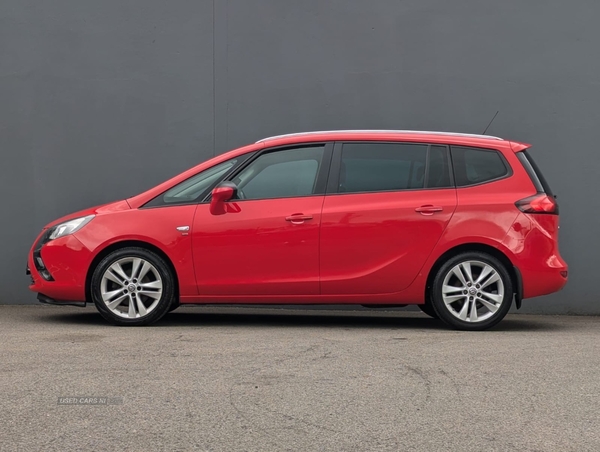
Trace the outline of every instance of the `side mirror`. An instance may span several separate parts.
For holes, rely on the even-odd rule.
[[[210,213],[214,215],[221,215],[227,213],[226,203],[235,197],[237,193],[237,186],[232,182],[227,181],[220,184],[213,189],[211,195],[210,209]]]

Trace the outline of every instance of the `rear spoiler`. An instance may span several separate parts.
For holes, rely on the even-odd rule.
[[[531,147],[531,144],[513,141],[509,141],[512,150],[516,153],[522,151]]]

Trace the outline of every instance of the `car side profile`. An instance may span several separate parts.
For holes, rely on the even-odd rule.
[[[528,151],[530,145],[489,136],[439,132],[399,131],[328,131],[291,134],[267,138],[209,160],[137,196],[72,214],[48,224],[36,239],[28,258],[28,273],[41,303],[84,305],[92,301],[105,319],[117,325],[143,325],[153,323],[181,304],[355,304],[373,307],[418,305],[422,311],[456,329],[483,330],[496,324],[506,315],[514,301],[519,308],[522,300],[558,291],[567,283],[568,269],[558,250],[559,207],[544,177]]]

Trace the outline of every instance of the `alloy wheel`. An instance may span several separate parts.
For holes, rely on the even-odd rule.
[[[101,278],[100,289],[102,300],[108,309],[114,314],[120,317],[132,319],[144,317],[151,313],[158,305],[163,293],[163,282],[158,270],[153,264],[140,257],[126,257],[118,260],[108,266]]]
[[[468,260],[459,263],[450,269],[443,280],[442,289],[442,299],[448,312],[458,319],[467,322],[474,323],[486,321],[493,316],[500,308],[504,299],[505,291],[503,280],[497,269],[487,263],[475,260]]]

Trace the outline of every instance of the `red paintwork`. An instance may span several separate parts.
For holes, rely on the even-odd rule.
[[[198,205],[193,225],[193,244],[194,262],[200,295],[319,295],[319,229],[324,196],[309,197],[265,200],[250,200],[231,203],[239,207],[239,212],[225,215],[211,215],[206,204]],[[295,214],[313,217],[305,220],[289,221],[285,219]]]
[[[523,213],[515,206],[516,202],[537,193],[515,153],[530,146],[522,143],[462,136],[389,132],[327,132],[270,139],[229,152],[201,164],[133,198],[75,213],[50,223],[47,228],[70,219],[92,214],[97,217],[74,234],[48,242],[41,250],[42,259],[56,281],[44,281],[33,265],[33,246],[28,261],[35,282],[30,289],[60,301],[85,300],[86,279],[95,260],[107,247],[127,243],[144,243],[164,252],[175,269],[182,303],[329,303],[418,304],[424,302],[425,289],[431,269],[442,256],[456,247],[470,244],[487,245],[500,251],[522,274],[524,299],[561,290],[567,279],[560,274],[568,270],[558,251],[558,215]],[[231,192],[223,188],[213,204],[202,204],[140,209],[144,204],[181,181],[230,158],[265,148],[299,143],[346,140],[399,141],[463,145],[494,149],[501,151],[513,170],[512,176],[494,182],[466,188],[358,194],[337,194],[296,198],[226,202]],[[190,232],[179,232],[176,227],[190,225]]]
[[[531,147],[531,145],[530,144],[512,141],[510,144],[511,149],[516,153],[527,149]]]
[[[222,215],[228,212],[235,213],[236,209],[227,209],[233,203],[225,203],[234,197],[234,191],[233,187],[216,187],[212,192],[210,207],[210,213],[213,215]]]
[[[376,294],[397,293],[407,288],[415,278],[442,235],[456,208],[456,189],[438,190],[421,190],[398,192],[351,194],[327,196],[324,203],[321,233],[321,294]],[[432,214],[427,212],[417,213],[416,209],[427,205],[441,207],[442,211]]]
[[[73,234],[48,242],[42,250],[42,257],[48,269],[54,278],[52,282],[45,281],[39,274],[34,266],[32,253],[29,254],[28,265],[31,270],[31,275],[35,282],[30,289],[44,294],[58,300],[85,300],[85,282],[87,269],[92,259],[90,250],[85,247]]]

